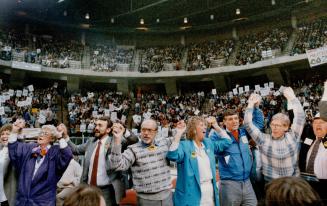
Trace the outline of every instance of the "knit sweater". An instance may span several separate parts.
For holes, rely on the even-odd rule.
[[[155,142],[155,148],[149,148],[141,142],[139,142],[130,146],[125,150],[123,154],[121,152],[121,145],[115,145],[112,147],[111,154],[109,157],[109,164],[111,169],[118,171],[122,171],[127,170],[131,167],[132,172],[134,189],[135,189],[137,193],[149,193],[154,194],[166,190],[170,190],[171,184],[170,170],[166,159],[166,155],[171,144],[171,139],[166,138]]]

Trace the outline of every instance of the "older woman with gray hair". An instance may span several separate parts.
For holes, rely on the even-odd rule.
[[[57,130],[53,125],[46,125],[42,126],[41,130],[36,143],[23,143],[17,141],[17,134],[19,134],[22,129],[21,125],[14,123],[8,142],[9,156],[11,161],[15,167],[19,176],[16,200],[16,206],[42,205],[55,206],[56,198],[56,185],[66,169],[73,156],[71,150],[64,139],[59,139],[59,145],[55,145],[53,144],[60,135]]]
[[[256,94],[252,94],[249,98],[248,102],[248,106],[245,112],[244,124],[248,132],[259,147],[263,166],[262,171],[266,182],[269,182],[273,179],[288,176],[299,176],[300,174],[298,162],[300,139],[303,129],[305,121],[305,114],[300,102],[296,97],[292,88],[286,87],[283,92],[283,94],[286,98],[290,108],[292,108],[294,114],[293,125],[290,127],[291,122],[288,116],[282,113],[275,114],[272,118],[270,125],[271,129],[271,134],[262,133],[252,122],[252,116],[253,108],[259,104],[261,100],[260,96]]]

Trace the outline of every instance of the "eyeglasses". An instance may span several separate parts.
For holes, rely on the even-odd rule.
[[[141,128],[141,132],[143,133],[148,132],[149,133],[153,133],[157,131],[156,129],[155,129]]]
[[[272,128],[275,127],[273,128],[278,128],[279,129],[283,127],[283,125],[277,124],[270,124],[271,129]]]
[[[39,135],[42,136],[47,136],[51,134],[50,132],[40,132]]]

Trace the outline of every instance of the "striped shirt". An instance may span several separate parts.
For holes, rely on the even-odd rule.
[[[244,124],[248,132],[253,139],[257,144],[259,148],[261,154],[262,164],[262,170],[263,174],[267,180],[288,176],[299,176],[298,159],[299,150],[300,144],[300,139],[304,125],[305,119],[305,115],[301,104],[298,99],[294,99],[288,102],[293,110],[294,116],[293,123],[290,130],[284,134],[284,136],[278,139],[273,139],[271,134],[266,134],[261,132],[252,122],[252,118],[253,108],[247,108],[245,112]]]

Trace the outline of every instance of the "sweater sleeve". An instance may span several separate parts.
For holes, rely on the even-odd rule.
[[[124,152],[123,154],[121,151],[121,147],[123,146],[119,145],[113,144],[111,151],[111,153],[109,156],[109,169],[117,171],[125,171],[129,169],[133,164],[135,161],[135,156],[131,148],[129,146]]]

